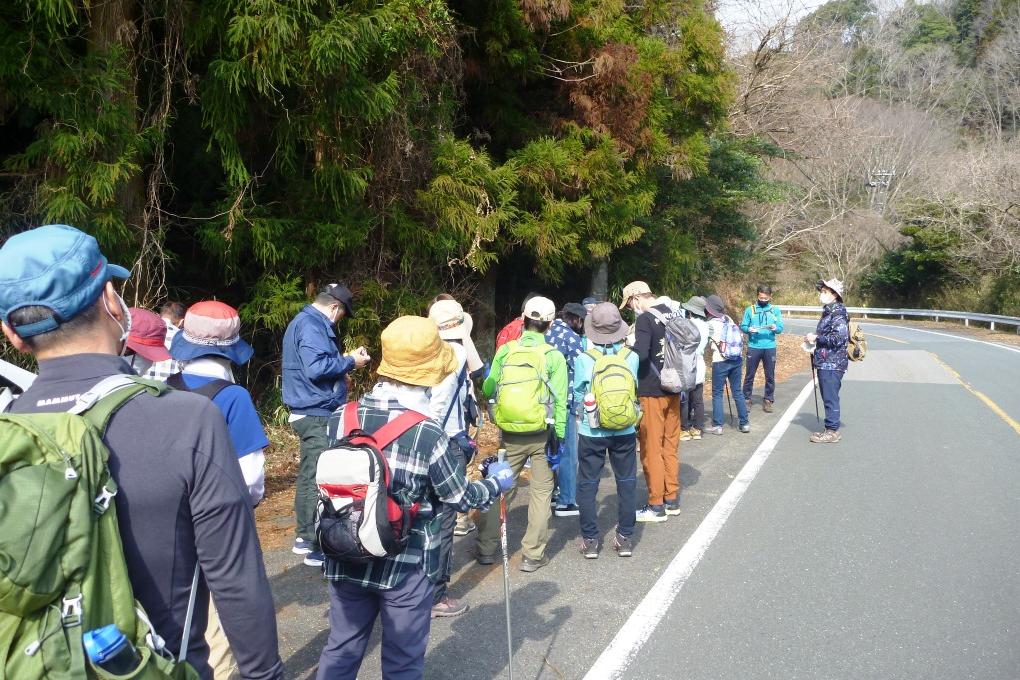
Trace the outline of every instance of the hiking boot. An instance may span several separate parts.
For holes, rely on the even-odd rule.
[[[547,556],[543,556],[540,560],[533,560],[527,557],[523,558],[520,568],[521,571],[529,573],[534,572],[543,567],[549,564],[550,560]]]
[[[827,429],[823,432],[813,434],[810,438],[811,443],[838,443],[841,439],[841,434],[837,431],[829,430]]]
[[[496,555],[494,554],[488,555],[479,553],[475,555],[476,562],[480,565],[485,566],[489,566],[495,564],[496,560]]]
[[[313,546],[312,542],[299,537],[295,539],[292,549],[292,553],[299,555],[305,555],[311,553],[313,550]]]
[[[664,506],[665,515],[669,516],[673,516],[681,514],[680,503],[679,497],[671,501],[667,500]]]
[[[560,517],[579,516],[579,507],[575,504],[559,504],[554,510],[555,516]]]
[[[690,431],[692,440],[702,440],[702,431],[697,428],[692,428]]]
[[[311,551],[305,555],[303,562],[305,565],[320,568],[324,565],[324,555],[321,551],[315,550],[317,551]]]
[[[458,616],[466,612],[469,608],[468,604],[454,598],[445,595],[441,600],[433,605],[431,609],[431,618],[445,618]]]
[[[636,513],[636,521],[654,523],[667,521],[668,518],[663,506],[655,506],[647,505]]]
[[[620,557],[629,557],[633,555],[633,542],[631,538],[623,536],[616,532],[614,540],[614,548]]]
[[[689,441],[693,439],[693,438],[689,430],[682,430],[678,440],[682,442],[685,441]]]
[[[752,430],[749,423],[746,423],[739,426],[739,431],[742,433],[748,433]]]
[[[723,435],[723,426],[713,426],[706,429],[704,433],[715,435]]]
[[[453,532],[455,536],[464,536],[469,534],[477,529],[477,526],[466,516],[458,519]]]
[[[580,546],[580,551],[584,558],[589,559],[596,559],[599,557],[600,547],[598,538],[582,538]]]
[[[767,413],[772,413],[774,409],[773,408],[773,401],[765,400],[763,403],[763,411]]]

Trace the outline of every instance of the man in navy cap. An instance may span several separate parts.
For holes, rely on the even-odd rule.
[[[354,316],[353,295],[345,285],[333,283],[323,287],[313,302],[302,309],[289,325],[284,335],[282,364],[283,400],[290,410],[290,423],[301,440],[299,469],[297,474],[295,499],[296,537],[292,550],[295,554],[302,555],[307,566],[322,567],[324,557],[316,543],[314,522],[318,494],[315,479],[318,458],[327,445],[326,433],[328,417],[347,402],[347,377],[350,372],[369,363],[370,357],[364,347],[359,347],[349,355],[340,355],[334,326],[341,318]]]
[[[202,572],[196,596],[201,603],[213,595],[243,678],[283,678],[283,667],[279,656],[274,608],[246,488],[223,417],[209,399],[176,391],[157,396],[142,392],[113,414],[104,438],[110,450],[110,469],[120,490],[115,497],[125,558],[134,593],[173,652],[187,643],[189,660],[204,678],[212,677],[205,637],[207,607],[195,608],[189,640],[181,642],[196,563]],[[60,412],[72,406],[78,398],[109,376],[133,373],[122,356],[131,327],[130,311],[110,280],[130,276],[126,269],[108,263],[94,238],[69,226],[49,225],[13,236],[0,249],[0,316],[3,333],[16,349],[36,356],[40,376],[10,407],[14,413]]]

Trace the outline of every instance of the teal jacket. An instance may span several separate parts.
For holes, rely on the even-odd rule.
[[[574,358],[574,375],[572,388],[574,399],[575,409],[579,410],[579,417],[578,434],[588,437],[610,437],[635,434],[635,426],[619,430],[611,430],[599,428],[593,428],[587,424],[583,412],[584,395],[589,392],[595,364],[595,360],[585,352]],[[586,342],[586,349],[593,348],[604,354],[608,351],[612,354],[619,353],[625,345],[621,342],[611,346],[595,345]],[[637,353],[632,351],[625,359],[636,381],[638,376],[639,360]]]
[[[741,331],[749,336],[748,347],[754,349],[776,349],[776,341],[775,336],[783,331],[783,323],[780,309],[772,305],[761,307],[756,303],[746,308],[740,327]],[[774,331],[764,328],[773,324],[777,327]],[[750,327],[756,328],[758,332],[750,333]]]

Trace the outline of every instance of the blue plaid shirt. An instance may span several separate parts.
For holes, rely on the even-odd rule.
[[[327,580],[351,582],[369,589],[387,590],[399,586],[407,575],[420,567],[432,583],[438,582],[440,567],[440,539],[442,516],[433,510],[439,501],[456,506],[462,512],[472,508],[487,509],[499,496],[499,482],[489,479],[469,483],[458,467],[456,454],[452,453],[447,435],[435,421],[429,419],[410,429],[383,451],[391,470],[391,496],[405,507],[417,502],[421,505],[411,530],[407,548],[398,555],[364,564],[342,563],[326,558],[324,572]],[[361,399],[358,411],[359,421],[366,432],[374,432],[407,410],[397,399],[376,397],[372,392]],[[328,426],[331,447],[343,433],[341,410],[331,416]]]
[[[566,360],[568,371],[568,386],[573,384],[574,378],[574,359],[585,351],[583,338],[562,320],[557,318],[551,324],[545,335],[545,340],[562,353]],[[573,404],[573,392],[568,389],[568,404]]]

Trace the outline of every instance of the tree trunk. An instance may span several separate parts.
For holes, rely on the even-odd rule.
[[[590,294],[600,301],[608,301],[608,274],[609,272],[607,259],[601,259],[597,264],[592,274]]]
[[[137,0],[105,0],[89,4],[88,50],[91,55],[108,55],[115,50],[119,50],[126,72],[120,91],[113,91],[108,94],[110,100],[131,112],[130,127],[121,133],[124,139],[139,133],[141,113],[138,100],[138,62],[136,44],[139,30],[137,25],[140,9]],[[118,187],[116,194],[116,204],[127,228],[137,235],[144,228],[145,186],[143,172],[139,171]],[[144,289],[149,278],[148,272],[135,271],[133,289],[130,296],[138,303],[150,292]],[[136,270],[144,266],[145,258],[140,256],[135,266]],[[114,154],[121,150],[117,144],[107,160],[112,160]],[[144,167],[144,159],[137,159],[140,165]],[[143,239],[135,238],[137,247]]]

